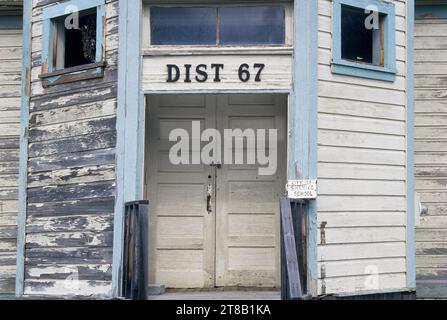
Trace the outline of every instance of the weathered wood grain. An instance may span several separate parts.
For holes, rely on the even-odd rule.
[[[9,186],[5,188],[0,188],[0,200],[14,200],[18,198],[18,191],[16,188],[12,188],[12,186]],[[0,180],[2,177],[2,175],[0,175]],[[15,183],[15,180],[14,181]]]
[[[19,151],[16,149],[12,149],[10,150],[0,150],[0,162],[4,162],[8,161],[17,162],[19,158]]]
[[[16,242],[17,242],[16,238],[6,238],[4,239],[0,239],[0,250],[3,252],[8,252],[15,253],[17,248],[16,246]],[[16,229],[16,226],[13,227]],[[1,274],[0,277],[1,279]]]
[[[78,81],[45,87],[39,77],[42,72],[42,54],[43,38],[42,15],[44,10],[58,2],[53,0],[33,0],[31,57],[32,63],[30,83],[31,96],[30,100],[28,162],[28,174],[25,267],[25,293],[51,295],[109,295],[111,288],[111,268],[113,237],[113,216],[115,201],[115,166],[118,40],[118,0],[105,0],[105,64],[103,77],[95,79]],[[69,285],[65,280],[73,275],[73,270],[79,277],[78,287]],[[5,154],[3,158],[14,156]],[[8,146],[12,141],[5,141]]]
[[[20,108],[21,84],[21,75],[22,63],[21,59],[22,51],[22,34],[21,30],[0,30],[0,294],[5,293],[9,294],[14,292],[15,274],[15,258],[17,230],[18,172],[19,148]],[[6,257],[1,255],[6,253]],[[11,5],[10,1],[7,5]]]
[[[51,265],[53,266],[42,265],[30,266],[25,269],[26,274],[28,279],[42,279],[42,278],[54,280],[62,280],[66,279],[76,273],[79,280],[90,280],[107,281],[111,281],[111,265],[103,264],[87,264],[85,265]]]
[[[32,112],[37,112],[45,110],[57,109],[61,107],[74,106],[81,104],[89,103],[97,101],[106,101],[109,99],[116,99],[117,94],[115,86],[108,86],[101,88],[101,87],[88,90],[84,95],[85,87],[81,89],[71,91],[62,95],[52,95],[41,97],[38,99],[32,99],[30,107]]]
[[[107,214],[112,215],[114,211],[114,197],[108,197],[110,198],[94,199],[85,199],[81,200],[57,202],[28,204],[27,210],[28,216],[39,217],[47,217],[56,215],[59,216],[85,215],[92,214]]]
[[[96,150],[92,153],[99,153],[102,151],[106,151],[115,147],[116,145],[116,131],[111,131],[103,133],[88,135],[63,139],[59,140],[47,141],[29,144],[29,154],[31,158],[41,157],[58,154],[65,154],[70,153],[67,157],[75,158],[75,155],[79,155],[86,154],[90,150]],[[100,155],[97,161],[101,164],[102,159]],[[96,163],[94,159],[90,159],[91,163],[92,164]]]
[[[16,253],[14,252],[4,252],[0,251],[0,267],[7,266],[14,266],[16,261]]]
[[[7,226],[17,226],[17,220],[18,218],[16,213],[0,213],[0,226],[4,227]]]
[[[81,280],[83,281],[72,278],[64,280],[26,280],[24,294],[27,295],[70,296],[89,297],[100,299],[110,297],[111,293],[111,281]]]
[[[33,113],[30,120],[30,126],[36,126],[47,125],[61,123],[72,121],[77,121],[85,119],[106,117],[114,115],[116,111],[116,100],[104,101],[106,102],[101,101],[80,105],[75,108],[70,107],[54,109],[46,111],[38,112]]]
[[[113,244],[113,232],[109,231],[104,231],[100,233],[97,233],[85,231],[79,232],[67,232],[45,233],[31,233],[27,235],[27,248],[47,248],[54,247],[61,248],[82,247],[86,248],[91,247],[111,247]],[[0,230],[0,240],[1,238],[1,228]]]
[[[19,141],[18,137],[0,137],[0,149],[18,149],[19,147]],[[0,114],[2,114],[1,112],[0,110]]]
[[[10,161],[6,162],[0,162],[0,174],[18,174],[18,165],[17,161]]]
[[[71,232],[92,231],[99,233],[113,230],[113,217],[110,215],[99,215],[55,216],[49,217],[29,216],[27,222],[27,233],[30,234],[34,233],[57,232]]]
[[[17,236],[17,230],[16,226],[0,226],[0,239],[15,239]]]
[[[109,264],[112,260],[112,247],[92,248],[78,247],[80,248],[35,248],[26,250],[26,261],[27,265],[52,264]],[[1,262],[1,254],[0,256],[0,264]]]
[[[102,118],[83,121],[79,121],[46,126],[41,126],[29,129],[29,138],[31,143],[52,140],[58,140],[62,138],[87,135],[91,136],[98,133],[110,131],[114,129],[116,125],[116,118]]]
[[[415,107],[416,115],[415,119],[416,183],[416,190],[420,195],[421,200],[428,208],[428,216],[422,217],[416,232],[416,256],[418,291],[424,296],[447,295],[447,290],[444,286],[447,270],[447,248],[446,244],[447,230],[447,195],[446,191],[447,181],[447,113],[446,105],[447,93],[445,89],[447,82],[447,25],[447,19],[437,19],[435,24],[431,18],[417,20],[415,27],[415,74],[415,92],[416,98]]]
[[[29,164],[29,172],[37,172],[57,170],[61,170],[69,168],[77,168],[85,166],[104,165],[113,164],[115,160],[115,151],[113,148],[104,149],[70,154],[65,154],[46,157],[30,159]]]
[[[78,184],[63,186],[59,186],[53,187],[53,186],[28,189],[28,199],[29,203],[51,202],[64,201],[69,201],[85,199],[104,198],[114,196],[115,186],[115,182],[99,182],[84,184]]]
[[[74,168],[34,174],[30,174],[28,178],[28,187],[32,188],[36,187],[62,185],[94,182],[100,180],[106,181],[115,179],[114,165],[107,165],[103,166],[99,165],[94,167],[84,167],[80,169]],[[0,199],[1,197],[1,188],[0,190]]]

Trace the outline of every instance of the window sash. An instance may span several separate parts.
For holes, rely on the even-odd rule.
[[[104,28],[105,4],[105,0],[91,0],[87,1],[81,0],[73,0],[47,7],[43,11],[43,34],[42,57],[43,73],[50,73],[59,70],[57,62],[58,59],[57,54],[53,49],[56,41],[55,37],[57,26],[56,21],[70,14],[72,9],[76,7],[79,13],[87,10],[96,8],[97,13],[96,30],[96,35],[97,39],[96,43],[95,62],[96,63],[102,62],[104,58]]]
[[[286,45],[287,39],[287,6],[281,3],[277,4],[269,4],[260,3],[256,4],[226,5],[213,6],[199,5],[185,6],[177,5],[173,7],[154,5],[148,6],[148,17],[149,22],[146,26],[148,29],[148,41],[149,45],[154,46],[219,46],[225,47],[230,46],[282,46]],[[202,43],[197,44],[192,41],[186,42],[180,42],[170,41],[167,43],[162,43],[159,41],[154,41],[153,32],[154,25],[153,23],[152,8],[171,8],[175,9],[180,8],[206,8],[215,9],[216,11],[215,31],[214,40],[206,44]],[[225,26],[222,25],[221,16],[221,12],[233,8],[277,8],[281,10],[281,15],[279,23],[275,28],[280,28],[280,32],[276,32],[276,39],[257,39],[245,41],[241,41],[223,40],[222,35],[222,30]]]
[[[332,72],[338,74],[388,81],[394,81],[396,74],[396,32],[395,5],[381,0],[333,0],[333,14],[332,18],[333,22]],[[364,10],[373,4],[378,10],[379,14],[383,15],[383,51],[383,66],[356,62],[342,59],[341,52],[341,9],[342,5],[350,6]]]

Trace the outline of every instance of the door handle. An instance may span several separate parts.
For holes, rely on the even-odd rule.
[[[217,164],[213,163],[209,166],[214,167],[218,168],[216,169],[221,169],[222,168],[222,164]]]
[[[208,214],[211,214],[213,210],[212,209],[212,205],[211,203],[213,191],[213,187],[210,183],[207,188],[207,210]]]

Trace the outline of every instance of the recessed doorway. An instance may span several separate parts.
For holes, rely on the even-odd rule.
[[[227,287],[280,288],[280,240],[279,197],[283,193],[286,182],[287,162],[287,95],[275,94],[168,94],[147,96],[146,121],[145,180],[146,195],[150,203],[150,283],[164,284],[168,288],[204,288]],[[179,148],[181,134],[186,135],[189,147]],[[206,156],[212,154],[213,162]],[[228,143],[229,136],[233,142]]]

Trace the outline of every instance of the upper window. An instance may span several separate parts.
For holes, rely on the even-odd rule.
[[[96,60],[96,43],[97,15],[97,9],[79,12],[79,15],[77,25],[72,28],[65,27],[67,16],[62,17],[54,20],[54,31],[57,38],[56,49],[55,70],[69,68],[94,63]]]
[[[72,0],[44,8],[43,14],[43,22],[42,69],[43,73],[41,77],[44,81],[44,85],[51,85],[101,77],[103,75],[104,29],[104,19],[105,11],[104,6],[105,0],[96,0],[82,1]]]
[[[256,45],[283,45],[285,41],[285,8],[281,6],[224,6],[222,7],[151,7],[150,12],[151,29],[150,36],[152,45],[191,45],[226,46],[237,45],[241,46]]]
[[[379,29],[369,28],[365,27],[365,22],[367,18],[367,15],[364,10],[343,5],[341,15],[341,51],[342,59],[375,65],[383,66],[383,55],[384,51],[383,44],[383,16],[379,14],[377,17]]]
[[[393,81],[395,77],[395,28],[394,5],[390,3],[386,3],[379,0],[334,0],[333,56],[332,71],[336,73],[382,80]]]

